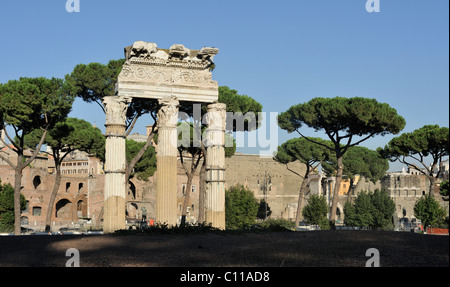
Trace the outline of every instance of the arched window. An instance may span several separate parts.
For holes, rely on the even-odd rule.
[[[21,225],[27,225],[29,224],[29,220],[28,217],[24,216],[22,216],[20,220],[21,221]]]
[[[36,207],[33,207],[33,216],[40,216],[41,214],[42,208],[38,206],[34,206]]]
[[[34,189],[36,189],[40,186],[41,182],[41,179],[39,175],[35,176],[33,179],[33,183]]]
[[[84,217],[85,205],[84,201],[80,200],[77,203],[77,215],[80,219],[80,217]]]
[[[134,184],[130,181],[129,182],[129,188],[128,193],[130,197],[131,200],[135,200],[136,198],[136,188]]]

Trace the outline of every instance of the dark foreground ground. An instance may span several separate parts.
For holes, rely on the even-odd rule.
[[[345,267],[351,266],[363,267],[370,257],[366,257],[366,249],[373,248],[380,250],[380,267],[411,266],[449,266],[449,236],[423,235],[403,232],[347,231],[313,231],[305,232],[230,234],[164,235],[79,235],[63,236],[59,235],[47,236],[0,236],[0,267],[9,266],[53,266],[64,267],[69,257],[66,257],[66,249],[75,248],[80,252],[80,267],[134,267],[138,266],[157,267],[296,267],[306,266]]]

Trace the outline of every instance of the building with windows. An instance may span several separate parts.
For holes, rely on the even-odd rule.
[[[303,180],[302,176],[305,171],[305,165],[296,162],[285,165],[274,161],[271,156],[236,153],[233,157],[226,158],[226,189],[239,183],[251,190],[257,200],[266,200],[272,212],[271,217],[295,220],[298,202],[299,190]],[[51,216],[53,229],[57,230],[61,227],[76,227],[82,224],[98,227],[102,225],[103,207],[104,172],[101,160],[82,152],[76,151],[66,157],[61,166],[61,181]],[[402,217],[405,209],[407,217],[412,218],[414,203],[428,191],[429,184],[427,178],[413,170],[389,173],[379,182],[375,184],[357,176],[350,189],[350,181],[344,178],[340,188],[337,215],[338,222],[343,222],[343,207],[348,199],[347,191],[352,190],[351,200],[362,190],[371,191],[378,189],[385,189],[396,203],[398,217]],[[43,152],[23,171],[22,184],[22,193],[27,201],[27,206],[21,216],[22,225],[37,230],[44,229],[50,196],[55,182],[55,168],[53,158]],[[129,182],[126,204],[126,217],[129,222],[141,220],[144,208],[148,219],[155,219],[156,178],[157,172],[146,181],[132,178]],[[178,160],[177,180],[178,204],[177,212],[180,219],[186,195],[189,191],[189,201],[187,205],[187,222],[196,222],[198,218],[200,187],[198,173],[194,176],[191,188],[187,191],[187,176]],[[326,197],[331,204],[335,181],[335,177],[328,177],[318,172],[310,177],[309,188],[303,201],[304,206],[310,194],[318,194]],[[14,170],[4,161],[0,159],[0,177],[2,184],[10,183],[14,185]],[[18,159],[11,146],[3,145],[0,149],[1,154],[13,162]],[[135,139],[143,141],[145,137],[132,135]],[[448,167],[441,176],[448,178]],[[29,156],[31,152],[26,152],[24,156]],[[189,162],[189,156],[184,159]]]

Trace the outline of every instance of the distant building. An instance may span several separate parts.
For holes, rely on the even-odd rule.
[[[226,188],[240,184],[250,189],[258,200],[266,200],[272,212],[271,218],[296,219],[299,191],[303,178],[296,174],[304,175],[306,167],[298,162],[291,163],[287,166],[274,161],[271,156],[236,153],[233,157],[226,159]],[[52,225],[55,230],[61,227],[76,227],[83,223],[98,226],[102,224],[104,176],[103,165],[100,160],[83,152],[75,151],[66,157],[61,166],[61,182],[52,215]],[[348,191],[351,190],[350,199],[354,199],[361,190],[372,191],[379,189],[385,189],[396,204],[396,214],[401,218],[405,208],[407,217],[412,218],[415,201],[428,192],[429,180],[417,170],[404,170],[400,172],[389,173],[380,181],[376,183],[369,182],[357,175],[351,187],[350,180],[344,177],[340,187],[337,214],[337,221],[343,223],[343,208],[348,199]],[[42,153],[23,171],[22,184],[22,193],[27,201],[27,207],[21,218],[22,225],[35,229],[43,229],[48,208],[48,204],[55,179],[55,166],[52,156]],[[128,221],[141,219],[143,207],[147,212],[147,219],[155,219],[156,173],[146,181],[131,179],[128,186],[126,208],[126,217]],[[179,161],[178,164],[177,188],[178,198],[178,216],[181,216],[185,193],[190,192],[190,200],[187,206],[187,221],[197,222],[200,187],[198,174],[194,176],[191,189],[187,191],[187,178]],[[336,179],[317,172],[310,176],[310,180],[303,204],[306,205],[308,196],[318,194],[326,197],[330,205]],[[9,183],[14,184],[14,170],[4,161],[0,159],[0,176],[2,184]],[[3,155],[14,162],[17,158],[16,153],[11,150],[12,146],[3,145],[0,150]],[[148,138],[134,133],[127,138],[143,142]],[[442,178],[448,178],[448,162],[441,174]],[[30,156],[31,152],[25,151],[25,157]],[[186,161],[190,160],[187,156]]]

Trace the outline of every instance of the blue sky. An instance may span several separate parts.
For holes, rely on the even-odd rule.
[[[286,111],[291,105],[304,102],[316,97],[351,97],[358,96],[377,99],[394,107],[406,120],[407,124],[403,132],[409,132],[428,124],[449,125],[449,0],[380,0],[380,13],[368,13],[365,8],[366,0],[290,0],[268,1],[261,0],[221,1],[148,1],[80,0],[80,13],[68,13],[65,8],[66,0],[17,0],[0,2],[0,30],[1,34],[0,55],[0,83],[24,76],[62,77],[72,71],[75,64],[95,62],[107,63],[111,59],[123,58],[123,48],[138,40],[158,43],[159,48],[167,48],[178,42],[193,50],[206,46],[219,47],[213,79],[259,101],[265,113]],[[77,100],[70,115],[90,121],[103,129],[104,115],[98,106]],[[374,149],[386,144],[393,136],[374,137],[361,145]],[[279,131],[266,131],[276,136],[279,144],[297,135]],[[138,123],[135,132],[145,133],[145,125],[150,124],[150,116],[145,116]],[[252,153],[272,151],[240,147],[239,151]],[[321,134],[305,130],[305,134],[325,137]],[[391,170],[400,169],[400,165],[391,164]]]

